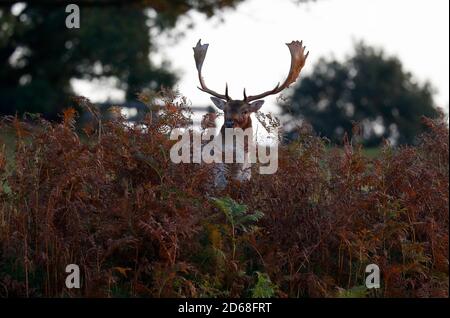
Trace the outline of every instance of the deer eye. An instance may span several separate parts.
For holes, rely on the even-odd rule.
[[[242,115],[247,115],[248,113],[247,109],[246,111],[245,109],[243,112],[242,110]]]

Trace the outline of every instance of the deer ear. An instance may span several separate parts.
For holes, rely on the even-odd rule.
[[[223,100],[215,97],[210,97],[212,101],[215,105],[215,106],[221,110],[224,110],[225,103],[227,103]]]
[[[249,105],[250,107],[251,112],[256,112],[261,108],[264,103],[264,100],[258,100],[254,102]]]

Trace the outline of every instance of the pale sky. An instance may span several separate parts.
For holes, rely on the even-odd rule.
[[[179,91],[196,105],[202,106],[211,104],[209,96],[197,89],[198,83],[192,48],[201,37],[203,43],[210,43],[203,69],[203,75],[208,86],[222,93],[228,81],[230,96],[236,99],[242,98],[242,91],[245,86],[248,94],[255,94],[272,88],[276,83],[285,79],[290,65],[290,55],[285,43],[294,40],[303,40],[311,54],[301,74],[310,73],[315,62],[322,56],[334,56],[340,60],[353,51],[353,43],[361,39],[368,44],[383,48],[388,55],[394,55],[400,58],[406,70],[411,71],[419,81],[429,80],[438,91],[435,97],[438,104],[448,112],[449,104],[449,0],[325,0],[299,5],[289,0],[246,0],[234,10],[227,10],[222,13],[223,23],[218,18],[206,19],[203,15],[195,13],[191,15],[195,28],[185,31],[185,36],[173,41],[165,37],[159,38],[157,43],[163,45],[157,59],[165,58],[171,62],[173,68],[181,78],[178,84]],[[95,101],[101,100],[108,96],[115,98],[122,96],[120,92],[111,88],[76,82],[76,90]],[[276,111],[276,97],[267,98],[263,111]],[[181,27],[188,22],[184,19],[179,25]]]

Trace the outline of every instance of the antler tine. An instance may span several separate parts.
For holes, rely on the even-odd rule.
[[[278,83],[275,88],[269,91],[256,95],[246,97],[244,94],[244,100],[248,102],[263,98],[270,95],[276,94],[288,87],[295,82],[299,75],[301,70],[305,64],[307,58],[310,52],[304,53],[306,48],[303,44],[303,41],[293,41],[290,43],[286,43],[290,51],[291,57],[291,63],[289,73],[286,79],[282,84]]]
[[[225,95],[226,99],[229,100],[231,99],[228,94],[228,85],[226,82]]]
[[[230,100],[230,97],[228,95],[228,85],[226,85],[226,88],[225,95],[220,94],[208,88],[205,83],[201,73],[203,64],[207,51],[209,44],[201,44],[201,40],[199,40],[196,46],[196,47],[193,48],[194,52],[194,57],[198,73],[199,80],[200,84],[201,87],[197,87],[202,91],[221,99],[228,100]]]

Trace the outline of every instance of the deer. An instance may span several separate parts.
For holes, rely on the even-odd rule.
[[[231,129],[240,128],[243,130],[252,129],[252,123],[251,114],[260,110],[264,103],[263,98],[268,96],[277,94],[286,89],[297,80],[310,52],[305,53],[306,48],[303,44],[303,41],[293,41],[290,43],[286,43],[289,49],[291,57],[291,62],[289,72],[287,77],[281,85],[279,83],[272,89],[256,95],[247,95],[246,89],[243,90],[243,99],[232,99],[228,93],[228,84],[225,85],[225,93],[221,94],[207,87],[206,83],[202,75],[202,69],[208,48],[210,44],[201,44],[201,38],[193,48],[194,52],[194,57],[200,85],[198,89],[212,96],[210,98],[213,103],[219,110],[223,111],[224,122],[220,130],[221,135],[225,137],[225,129]],[[240,182],[251,179],[250,167],[247,161],[242,164],[222,164],[217,166],[215,170],[215,178],[214,185],[219,188],[224,188],[227,183],[227,177]],[[246,142],[244,147],[245,155],[248,156],[248,143]]]

